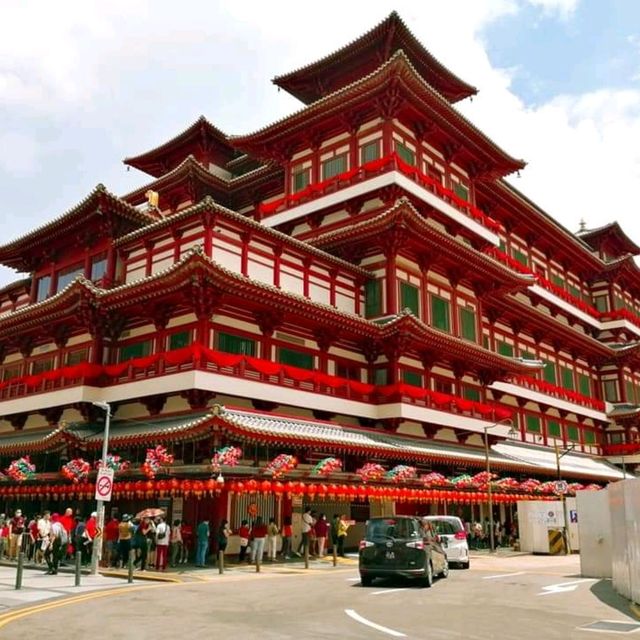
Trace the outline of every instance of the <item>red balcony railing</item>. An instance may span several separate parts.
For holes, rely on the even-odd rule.
[[[502,225],[488,216],[474,205],[460,197],[451,190],[443,186],[440,181],[422,172],[417,168],[404,161],[394,152],[382,158],[369,162],[321,182],[312,184],[295,193],[285,197],[259,205],[258,210],[261,215],[271,215],[279,211],[298,205],[363,181],[375,175],[394,170],[398,170],[444,201],[457,209],[475,221],[496,233]]]
[[[577,392],[572,391],[548,382],[526,376],[518,376],[514,378],[514,383],[522,387],[530,389],[577,404],[591,408],[598,411],[605,411],[605,403],[601,400],[587,396]]]
[[[602,448],[604,456],[615,456],[634,455],[640,453],[640,441],[635,443],[602,445],[604,446]]]

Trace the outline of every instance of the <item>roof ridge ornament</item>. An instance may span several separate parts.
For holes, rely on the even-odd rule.
[[[224,405],[217,403],[215,403],[211,406],[210,411],[211,415],[215,416],[216,417],[224,414],[226,410]]]

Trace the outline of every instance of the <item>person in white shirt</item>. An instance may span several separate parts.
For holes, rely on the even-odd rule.
[[[170,533],[169,526],[161,516],[156,521],[155,537],[156,547],[156,570],[161,571],[166,571],[168,553],[170,538]]]
[[[50,511],[45,511],[40,519],[38,519],[36,525],[37,526],[38,538],[36,542],[36,547],[34,559],[37,564],[41,564],[43,561],[45,552],[50,543],[49,537],[51,530]]]
[[[299,556],[304,553],[304,549],[308,548],[309,542],[310,533],[315,523],[314,519],[312,515],[310,507],[306,507],[304,512],[302,516],[302,537],[300,543],[298,547],[297,554]]]

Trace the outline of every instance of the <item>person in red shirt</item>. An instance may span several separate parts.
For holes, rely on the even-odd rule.
[[[72,536],[73,529],[75,528],[75,521],[73,516],[73,512],[72,508],[67,508],[63,516],[61,516],[59,520],[62,525],[67,533],[67,538],[70,542],[68,544],[64,554],[62,554],[70,558],[73,554],[73,545],[71,544]]]
[[[190,552],[193,545],[193,527],[187,522],[183,521],[181,525],[182,543],[182,557],[179,562],[184,564],[188,562]]]
[[[93,553],[93,542],[97,532],[97,512],[92,512],[90,517],[86,521],[84,537],[86,538],[86,554],[88,558],[91,558]]]
[[[283,521],[282,536],[282,547],[281,554],[284,559],[290,559],[292,550],[292,521],[290,516],[285,516]]]
[[[240,550],[238,558],[239,562],[244,562],[246,557],[246,553],[249,543],[249,539],[250,531],[247,520],[242,520],[240,528],[238,530],[238,535],[240,539]]]
[[[22,515],[22,510],[17,509],[9,525],[10,537],[9,560],[17,559],[18,555],[22,548],[22,540],[26,525],[25,519]]]
[[[116,566],[118,558],[117,548],[119,533],[119,522],[113,515],[105,526],[104,534],[105,544],[105,550],[104,563],[106,567]]]
[[[251,538],[251,560],[252,564],[258,560],[262,563],[263,552],[264,554],[265,539],[267,535],[268,529],[261,516],[257,516],[252,528],[250,536]]]

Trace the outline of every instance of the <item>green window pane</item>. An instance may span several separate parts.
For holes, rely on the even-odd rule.
[[[593,298],[593,302],[596,309],[601,312],[607,312],[609,309],[609,301],[608,296],[597,296]]]
[[[374,385],[386,385],[388,378],[388,373],[386,368],[379,368],[374,370]]]
[[[416,317],[420,317],[419,292],[418,288],[405,282],[401,282],[400,286],[401,307],[404,311],[405,308],[409,308]]]
[[[292,178],[292,187],[294,193],[300,191],[308,186],[310,181],[310,174],[309,169],[299,169],[293,171]]]
[[[591,396],[591,385],[589,376],[582,374],[578,374],[578,378],[579,392],[586,396]]]
[[[575,442],[579,442],[580,438],[579,437],[579,429],[577,426],[573,426],[569,425],[567,428],[567,440]]]
[[[625,304],[624,300],[620,297],[618,296],[614,296],[614,309],[618,310],[623,309],[625,308]]]
[[[536,359],[535,354],[532,353],[527,351],[523,351],[521,354],[521,358],[525,359],[526,360],[534,360]]]
[[[556,373],[555,368],[555,364],[547,360],[543,360],[545,366],[543,370],[543,379],[547,382],[553,384],[557,384]]]
[[[361,164],[371,162],[380,158],[380,140],[376,140],[365,144],[361,147]]]
[[[369,318],[381,315],[382,311],[382,282],[379,280],[368,280],[365,285],[365,316]]]
[[[479,402],[480,400],[480,390],[474,387],[464,386],[462,392],[465,399],[474,401]]]
[[[625,380],[626,400],[629,403],[635,403],[635,389],[634,385],[632,381],[627,380],[626,382]]]
[[[562,434],[561,430],[561,426],[559,422],[554,420],[550,420],[547,424],[547,433],[549,437],[557,438],[561,438]]]
[[[583,430],[583,439],[585,444],[596,444],[596,433],[592,431],[587,430]]]
[[[499,354],[509,357],[513,357],[514,353],[514,347],[510,344],[502,341],[498,341],[497,346],[497,350]]]
[[[459,183],[455,182],[453,185],[453,190],[456,195],[465,201],[469,201],[469,192],[468,188],[463,185]]]
[[[341,155],[327,160],[322,163],[322,179],[326,180],[345,172],[347,169],[347,159],[346,155]]]
[[[36,375],[53,370],[54,362],[53,358],[47,358],[45,359],[40,359],[33,362],[31,368],[31,374]]]
[[[235,335],[222,332],[219,332],[217,336],[217,345],[219,350],[228,353],[252,356],[255,356],[256,346],[255,340]],[[286,363],[290,365],[294,363]]]
[[[312,354],[291,349],[283,347],[278,348],[278,361],[281,363],[305,369],[314,369],[314,359]]]
[[[551,274],[551,282],[557,286],[564,289],[565,287],[565,280],[561,277],[557,275],[553,274]]]
[[[119,361],[124,362],[134,358],[144,357],[150,354],[152,349],[152,342],[148,340],[135,343],[131,343],[120,348],[119,355]]]
[[[506,253],[507,249],[506,241],[501,239],[499,242],[499,250],[503,252],[504,253]]]
[[[191,341],[191,331],[182,331],[174,333],[169,336],[168,347],[169,351],[183,348],[189,345]]]
[[[574,390],[574,384],[573,371],[566,367],[560,366],[561,378],[561,382],[563,389]]]
[[[472,342],[476,342],[476,315],[474,311],[466,308],[460,308],[461,337]]]
[[[434,327],[450,333],[450,306],[448,301],[438,296],[432,295],[431,298],[431,323]]]
[[[580,289],[570,284],[568,284],[567,289],[570,294],[579,299],[580,299],[582,295]]]
[[[527,266],[529,265],[529,260],[526,254],[522,252],[517,249],[513,249],[512,254],[514,259],[522,264],[522,265]]]
[[[536,433],[540,433],[541,429],[541,421],[539,417],[531,415],[526,415],[526,427],[527,431]]]
[[[485,349],[489,349],[489,338],[487,335],[483,335],[482,338],[482,342],[483,346]]]
[[[404,144],[400,142],[396,141],[395,146],[396,152],[400,159],[407,163],[411,165],[415,165],[415,153],[408,147]]]
[[[402,370],[402,376],[403,382],[409,385],[421,387],[422,385],[422,375],[418,372],[407,370]]]
[[[616,380],[608,380],[603,382],[605,399],[610,402],[618,402],[621,400],[619,398],[618,385]]]

